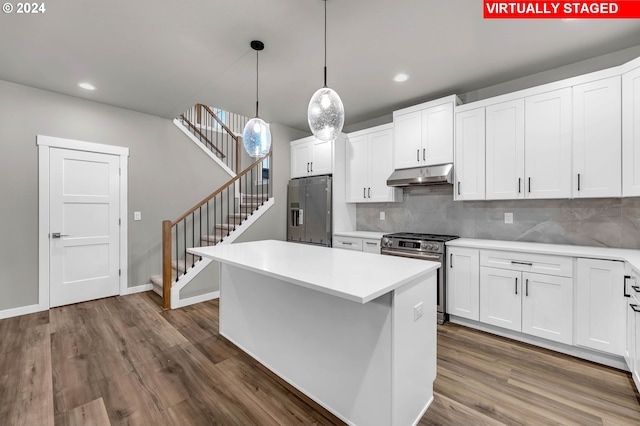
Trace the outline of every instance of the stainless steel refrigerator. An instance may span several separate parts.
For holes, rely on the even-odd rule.
[[[288,187],[288,218],[287,237],[288,241],[327,246],[331,247],[332,237],[332,176],[315,176],[290,180]]]

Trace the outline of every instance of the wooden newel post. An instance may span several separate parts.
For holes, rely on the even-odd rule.
[[[163,293],[163,309],[167,310],[171,308],[171,298],[172,276],[171,254],[172,250],[171,232],[172,222],[168,220],[162,221],[162,271]]]

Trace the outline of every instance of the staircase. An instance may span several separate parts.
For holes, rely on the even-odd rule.
[[[162,274],[151,276],[154,291],[163,297],[163,309],[173,309],[218,297],[218,292],[213,291],[204,295],[180,300],[180,291],[201,271],[212,261],[187,253],[188,248],[210,246],[220,244],[230,244],[273,205],[271,179],[271,152],[256,161],[244,170],[236,174],[240,166],[240,150],[241,140],[222,119],[218,117],[214,110],[202,104],[198,104],[173,122],[213,159],[233,177],[218,189],[175,220],[164,220],[162,226]],[[236,117],[233,121],[232,128],[241,125],[243,120]]]

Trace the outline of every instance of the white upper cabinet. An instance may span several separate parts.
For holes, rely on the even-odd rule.
[[[623,196],[640,196],[640,66],[622,75],[622,134],[623,154],[622,158],[623,164]]]
[[[346,202],[389,202],[400,201],[402,197],[402,188],[387,187],[386,181],[393,171],[393,130],[392,125],[383,125],[349,134],[346,140]]]
[[[567,198],[571,197],[571,87],[530,96],[525,98],[525,197],[538,199]]]
[[[485,107],[457,113],[455,120],[456,125],[455,140],[455,165],[454,200],[481,200],[485,198]]]
[[[322,141],[312,136],[291,142],[290,148],[291,162],[291,178],[320,175],[332,174],[333,170],[333,141]]]
[[[447,163],[453,162],[454,120],[454,107],[461,102],[457,96],[453,95],[448,97],[432,101],[401,110],[395,111],[393,115],[395,147],[394,152],[394,169],[400,169]]]
[[[617,76],[578,85],[573,88],[573,197],[618,197],[622,195],[621,168],[621,78]]]
[[[524,198],[524,173],[525,131],[524,98],[487,106],[486,115],[486,199],[492,200]]]

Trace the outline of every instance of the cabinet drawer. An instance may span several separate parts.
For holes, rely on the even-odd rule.
[[[569,257],[500,251],[484,250],[480,254],[480,265],[504,269],[521,271],[560,276],[573,277],[573,258]]]
[[[358,238],[339,236],[334,236],[333,241],[333,248],[339,248],[353,250],[362,251],[363,243],[362,239]]]
[[[362,239],[362,251],[371,253],[375,253],[380,254],[380,239]]]

